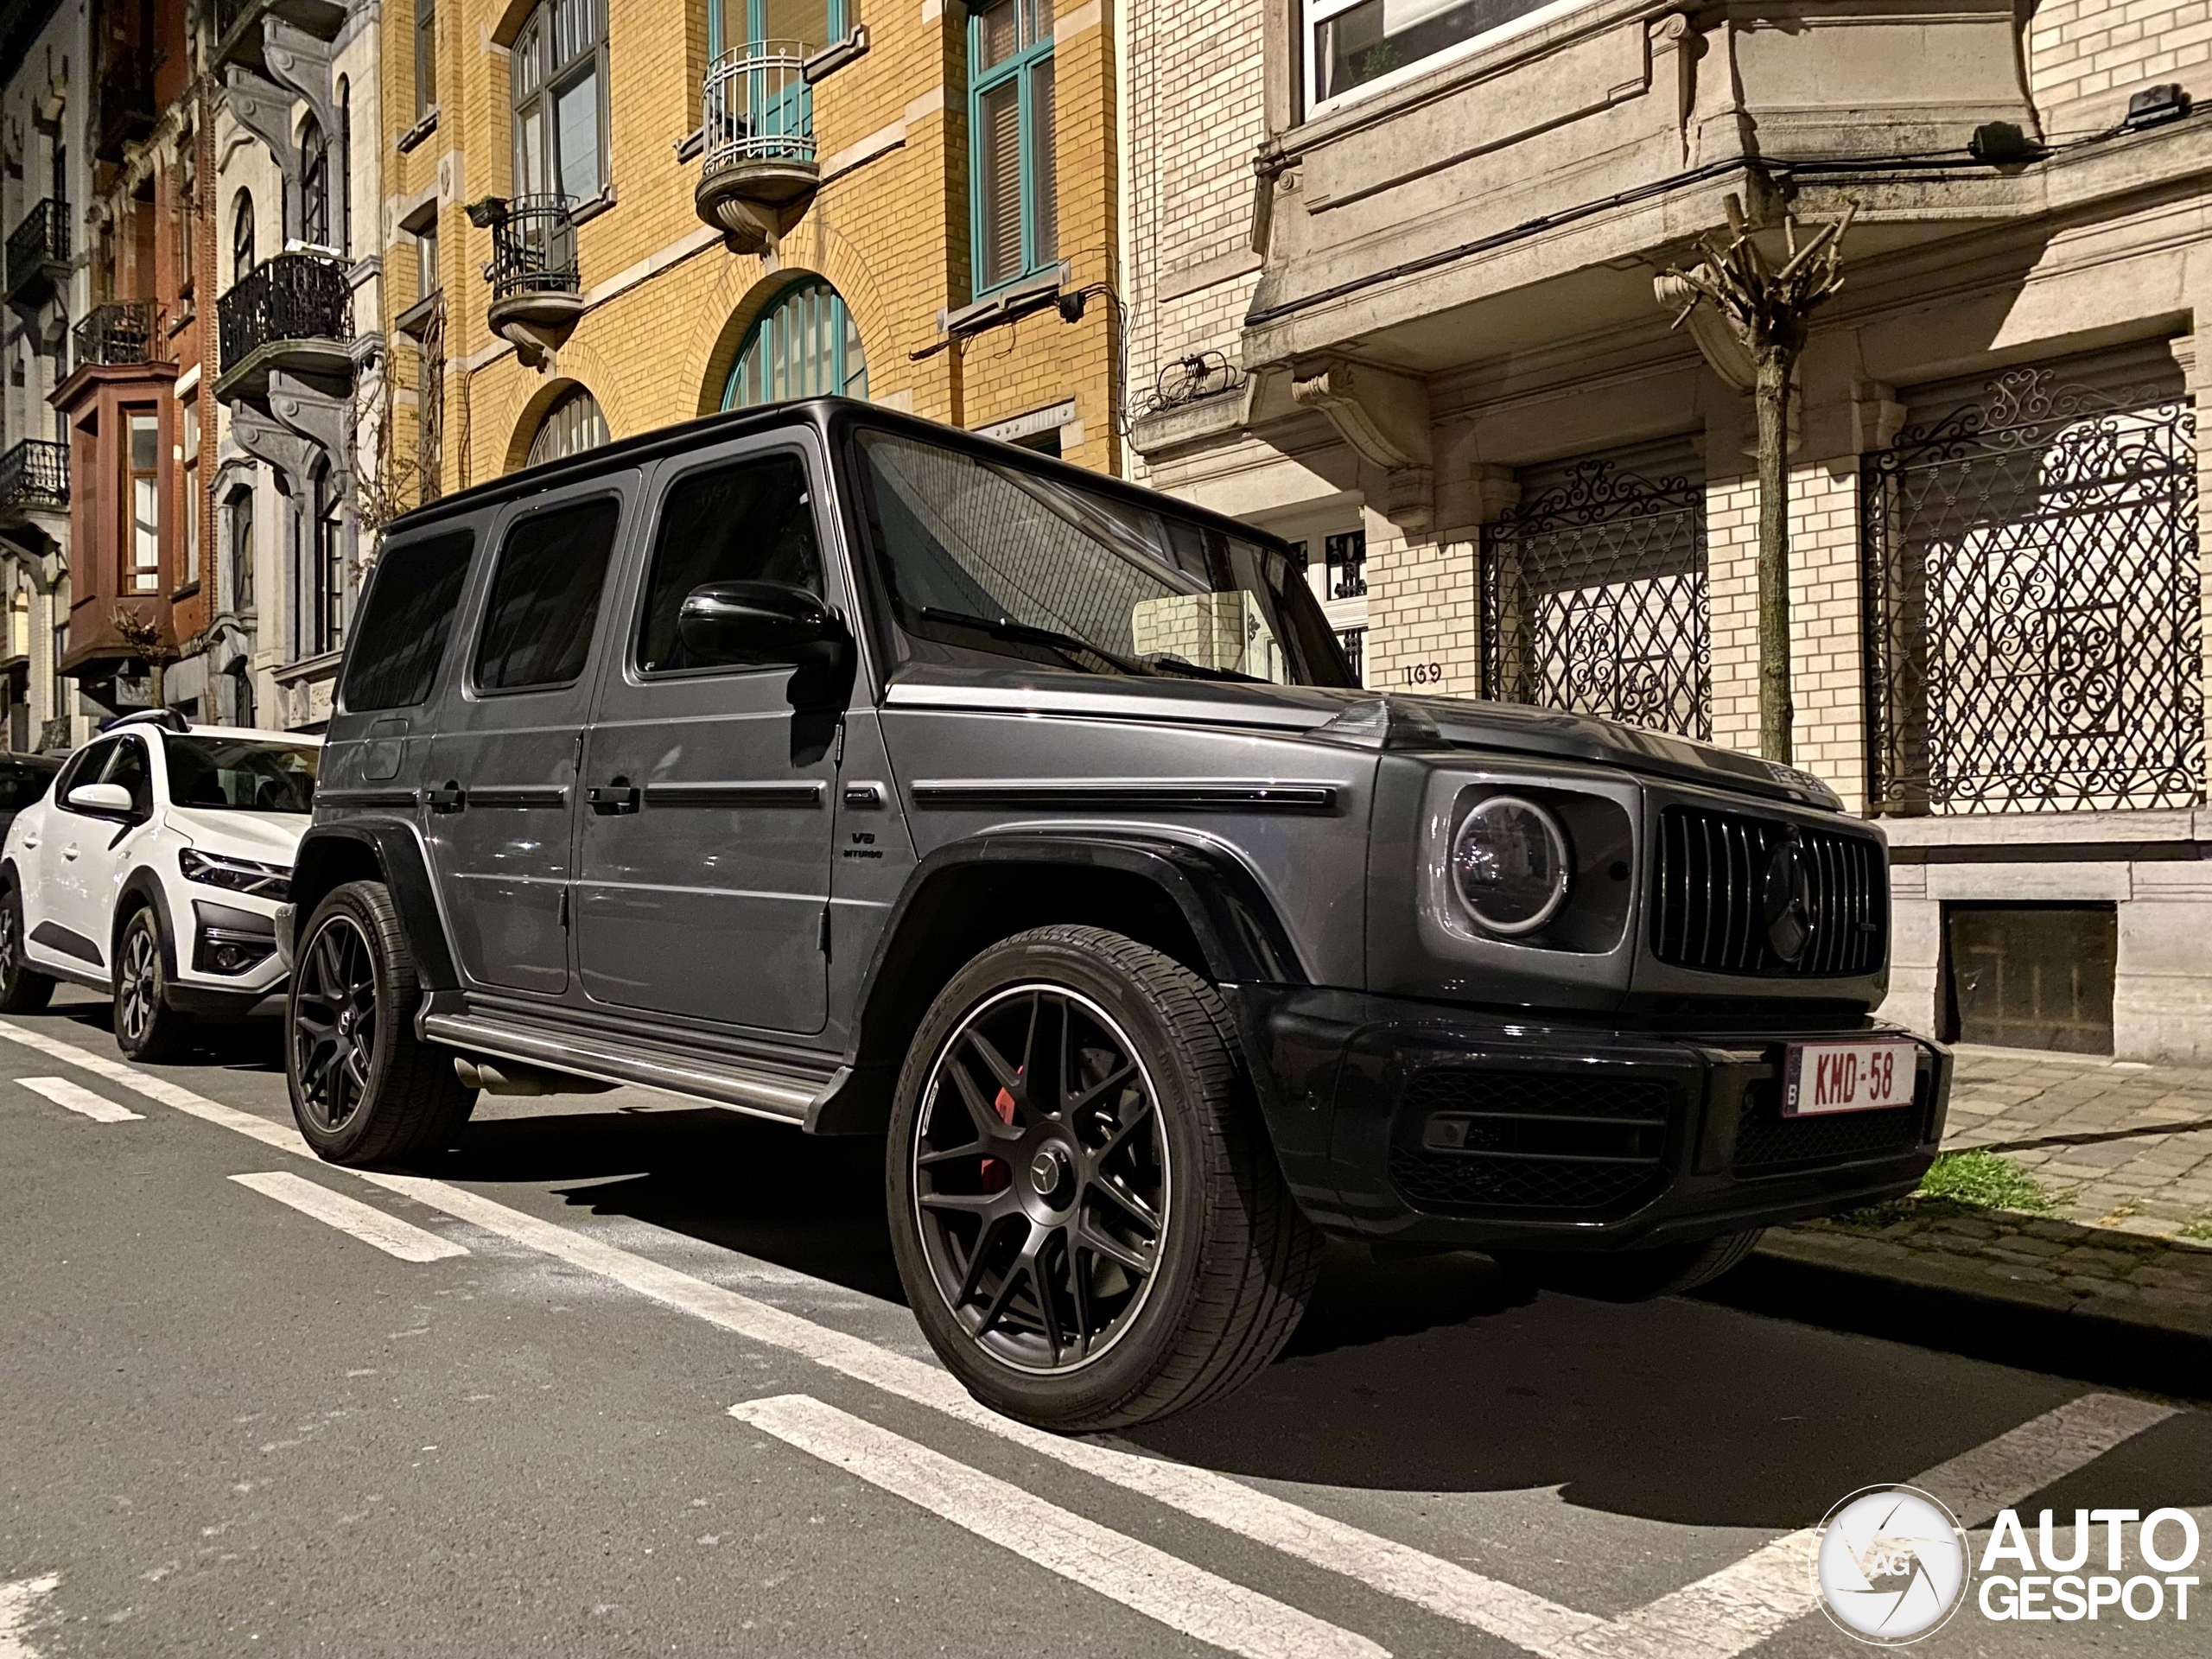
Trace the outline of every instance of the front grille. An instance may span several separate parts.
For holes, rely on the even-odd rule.
[[[1920,1143],[1925,1114],[1923,1103],[1880,1110],[1786,1117],[1780,1113],[1780,1084],[1767,1081],[1746,1089],[1738,1127],[1733,1166],[1738,1176],[1778,1173],[1793,1169],[1902,1155]]]
[[[1881,844],[1870,837],[1832,832],[1777,820],[1685,806],[1670,806],[1662,810],[1654,864],[1650,931],[1650,950],[1662,963],[1713,973],[1817,977],[1869,975],[1885,961],[1889,906],[1886,862]],[[1795,961],[1782,957],[1770,936],[1765,901],[1768,872],[1778,847],[1794,835],[1805,880],[1810,936]]]
[[[1389,1160],[1391,1181],[1408,1203],[1426,1211],[1451,1213],[1529,1210],[1586,1212],[1613,1208],[1662,1183],[1668,1135],[1683,1096],[1677,1084],[1665,1080],[1440,1067],[1416,1076],[1402,1097],[1398,1134]]]

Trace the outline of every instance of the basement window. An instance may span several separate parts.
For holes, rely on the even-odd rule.
[[[2046,1051],[2110,1055],[2113,1051],[2113,1013],[2117,949],[2117,915],[2114,905],[1952,903],[1944,906],[1945,1035],[1948,1040]]]

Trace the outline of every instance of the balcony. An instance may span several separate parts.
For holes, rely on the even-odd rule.
[[[94,155],[96,160],[121,162],[126,144],[144,141],[152,132],[158,112],[154,87],[155,55],[150,50],[133,46],[112,48],[101,72],[93,118]]]
[[[558,348],[583,309],[573,202],[565,196],[539,195],[504,200],[492,197],[470,207],[471,221],[493,230],[493,257],[482,270],[493,289],[486,322],[493,331],[514,344],[525,363],[536,363],[544,350]]]
[[[701,219],[724,232],[734,249],[756,253],[781,238],[803,217],[818,189],[820,180],[812,121],[811,91],[804,67],[814,48],[800,41],[766,41],[736,48],[715,60],[705,76],[702,90],[702,165],[694,202]]]
[[[161,336],[157,303],[150,299],[108,303],[94,308],[74,329],[73,364],[78,368],[93,365],[111,366],[140,365],[156,360]]]
[[[350,389],[353,365],[351,353],[351,287],[344,264],[316,254],[288,253],[268,259],[220,296],[217,302],[221,372],[214,388],[216,398],[226,403],[265,397],[271,373],[282,371],[335,397]]]
[[[66,444],[41,440],[25,440],[0,455],[0,523],[14,523],[35,512],[66,512],[69,500],[69,450]]]
[[[71,230],[67,204],[48,198],[33,206],[8,238],[6,258],[6,299],[26,312],[35,312],[46,300],[61,289],[68,276],[71,252]]]
[[[213,8],[214,40],[208,67],[218,73],[224,64],[235,60],[259,71],[265,67],[262,22],[271,16],[292,24],[320,40],[334,39],[347,16],[347,7],[335,0],[218,0]]]

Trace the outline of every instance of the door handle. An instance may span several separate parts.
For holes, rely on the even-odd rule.
[[[432,787],[425,791],[425,799],[430,810],[442,813],[450,813],[463,810],[466,801],[465,792],[456,783],[449,782],[446,785]]]
[[[35,849],[41,844],[38,837],[27,836],[23,839],[22,843],[26,849]]]
[[[621,815],[639,811],[642,795],[642,790],[619,779],[609,785],[590,787],[586,793],[587,803],[594,812],[603,815]]]
[[[67,860],[73,861],[78,858],[80,850],[76,843],[71,843],[65,847],[62,855]]]

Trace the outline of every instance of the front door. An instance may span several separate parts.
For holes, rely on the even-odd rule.
[[[820,518],[806,455],[794,447],[754,442],[686,467],[659,492],[664,502],[619,657],[609,663],[588,741],[585,772],[592,796],[580,819],[577,947],[583,992],[594,1001],[663,1014],[806,1034],[826,1024],[826,925],[838,709],[793,708],[793,670],[702,666],[689,660],[676,626],[684,596],[707,582],[750,580],[783,582],[826,595]]]
[[[47,874],[36,906],[27,906],[26,932],[39,949],[57,953],[86,968],[110,968],[110,925],[115,894],[114,867],[118,855],[137,841],[151,817],[150,782],[143,738],[124,734],[99,746],[67,779],[71,789],[98,782],[115,784],[131,791],[135,821],[67,810],[57,792],[42,862]]]
[[[635,497],[636,473],[537,499],[506,521],[460,692],[449,699],[430,753],[427,797],[430,854],[465,974],[480,986],[558,996],[569,983],[568,922],[577,770],[602,601],[626,502]]]

